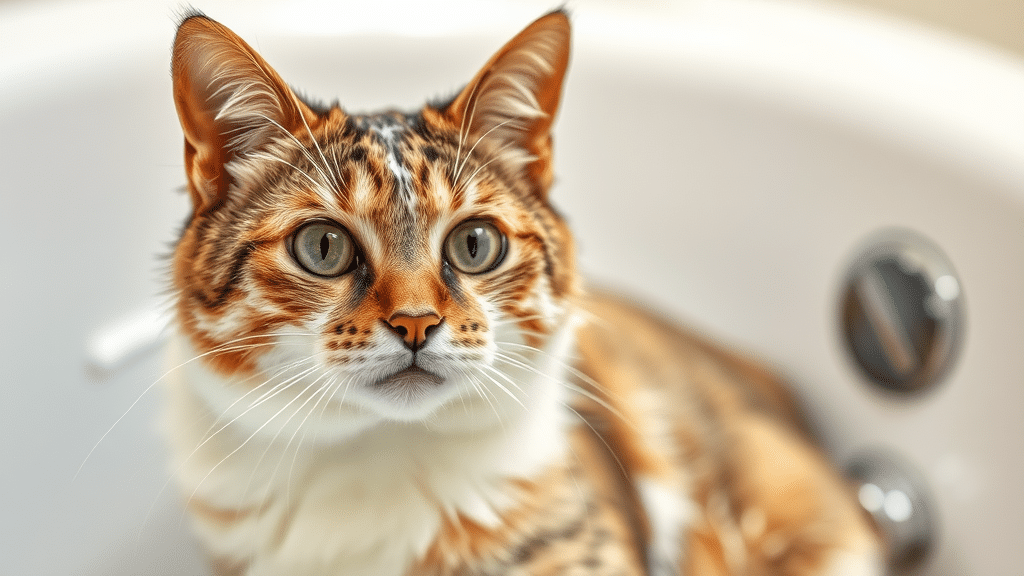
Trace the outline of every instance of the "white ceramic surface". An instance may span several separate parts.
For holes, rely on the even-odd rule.
[[[794,380],[836,460],[842,462],[863,448],[887,446],[924,473],[938,509],[941,544],[923,574],[939,576],[1019,574],[1016,548],[1024,538],[1024,426],[1024,62],[915,27],[808,4],[735,0],[614,2],[575,2],[576,42],[557,138],[559,178],[554,197],[578,230],[583,267],[593,278],[634,294],[730,343],[765,357]],[[0,319],[0,574],[65,576],[205,574],[165,466],[156,424],[162,363],[155,346],[166,252],[187,210],[178,130],[167,71],[176,3],[99,1],[0,3]],[[252,42],[287,80],[306,92],[360,111],[387,103],[407,107],[458,88],[506,38],[551,6],[546,2],[464,2],[443,9],[431,3],[300,2],[195,3]],[[838,337],[837,291],[855,249],[873,231],[892,224],[916,230],[941,246],[959,273],[966,302],[966,338],[958,362],[942,385],[920,398],[901,402],[875,392],[849,364]]]

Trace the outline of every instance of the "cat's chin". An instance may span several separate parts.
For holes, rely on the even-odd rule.
[[[415,398],[429,394],[444,383],[445,379],[416,365],[411,366],[375,382],[370,387],[376,389],[382,394],[399,398]]]
[[[389,419],[405,421],[417,421],[427,417],[448,400],[453,387],[444,377],[413,364],[406,368],[365,385],[361,395],[370,408]]]

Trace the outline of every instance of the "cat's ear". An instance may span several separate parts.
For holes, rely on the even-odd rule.
[[[297,98],[280,77],[250,46],[226,27],[201,15],[191,15],[180,24],[175,38],[172,55],[173,96],[185,139],[185,164],[195,212],[200,213],[221,203],[233,177],[226,167],[233,159],[257,151],[273,139],[308,127],[317,121],[316,114]]]
[[[511,162],[525,164],[529,175],[537,183],[539,192],[545,195],[553,179],[551,129],[561,96],[562,82],[568,65],[570,48],[570,26],[567,14],[560,9],[533,22],[498,51],[444,111],[451,122],[460,127],[460,138],[470,147],[481,139],[497,142],[493,149]]]

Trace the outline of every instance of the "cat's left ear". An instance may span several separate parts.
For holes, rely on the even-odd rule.
[[[464,146],[472,146],[478,141],[492,140],[494,153],[502,155],[507,163],[518,163],[524,166],[538,188],[538,193],[545,195],[553,180],[551,127],[560,101],[562,84],[569,60],[570,44],[570,23],[565,10],[558,10],[536,20],[499,50],[454,100],[444,112],[451,122],[460,127]]]

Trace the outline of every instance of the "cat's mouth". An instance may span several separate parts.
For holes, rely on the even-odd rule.
[[[372,387],[382,389],[409,388],[417,389],[427,387],[436,387],[444,382],[444,378],[421,368],[414,364],[406,368],[389,376],[383,378],[375,382]]]

